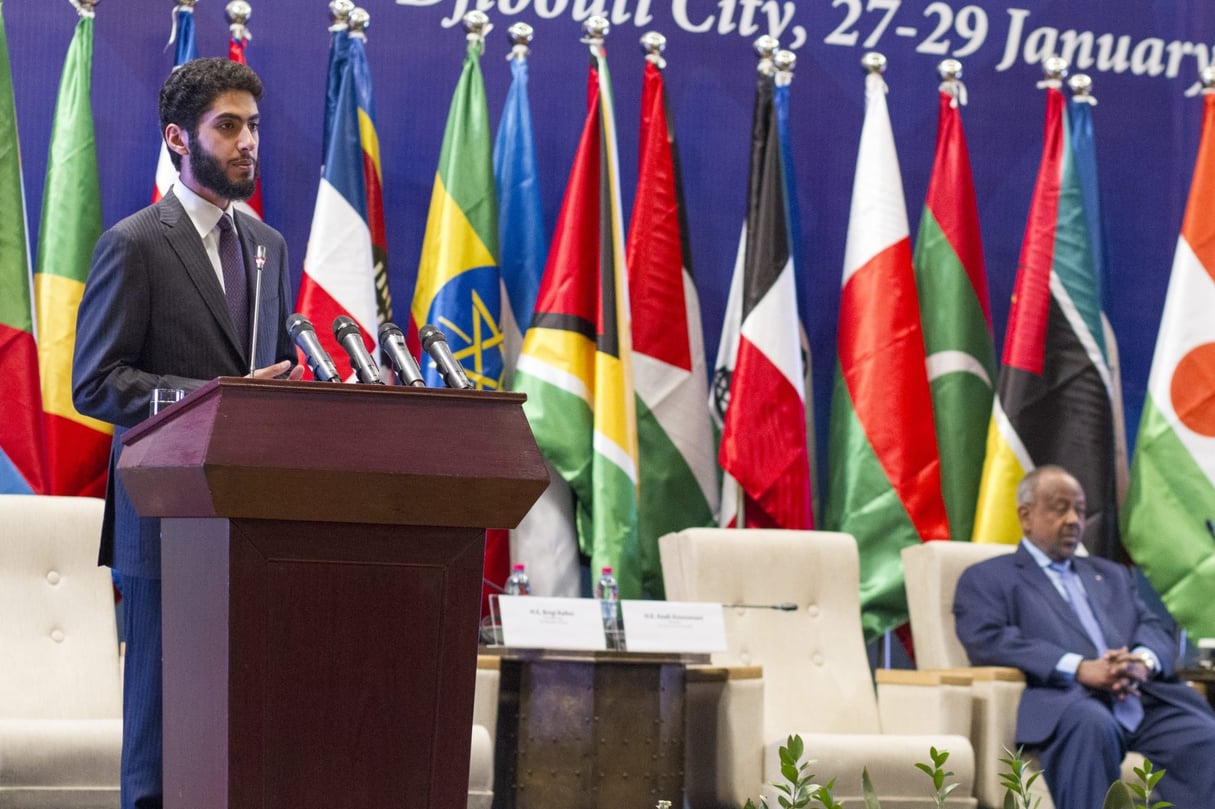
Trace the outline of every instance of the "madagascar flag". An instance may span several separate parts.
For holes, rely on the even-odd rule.
[[[908,620],[900,552],[905,546],[949,537],[948,519],[941,491],[940,467],[909,234],[901,177],[886,101],[887,86],[879,74],[871,73],[866,78],[866,111],[860,139],[845,253],[838,337],[839,362],[833,396],[829,444],[829,487],[825,522],[828,528],[853,534],[860,548],[862,620],[866,636],[870,640]]]
[[[498,226],[489,119],[480,61],[483,39],[474,36],[468,42],[461,74],[452,98],[431,199],[412,311],[415,323],[434,323],[444,332],[455,358],[463,365],[476,389],[498,390],[502,387],[505,347],[501,324],[503,316],[501,278],[498,262]],[[424,362],[422,371],[428,385],[443,387],[442,375],[432,362]]]
[[[1215,193],[1215,87],[1206,90],[1201,139],[1189,197],[1177,245],[1139,430],[1123,522],[1125,548],[1143,569],[1170,612],[1194,637],[1215,637],[1215,614],[1210,605],[1215,586],[1215,465],[1215,321]]]
[[[3,5],[0,1],[0,199],[11,201],[12,208],[0,220],[0,378],[5,380],[5,393],[0,399],[0,493],[43,493],[45,487],[41,397],[39,383],[37,350],[34,337],[31,303],[31,280],[26,225],[24,193],[11,73],[2,13]]]
[[[93,44],[93,10],[83,8],[66,56],[53,123],[39,235],[35,289],[48,465],[48,494],[104,497],[113,426],[78,414],[73,404],[71,371],[75,343],[77,311],[88,274],[92,251],[102,231],[102,222],[95,138],[90,96]]]
[[[1061,464],[1081,483],[1088,498],[1084,543],[1091,553],[1112,558],[1118,556],[1119,544],[1116,518],[1115,461],[1110,373],[1084,195],[1076,169],[1063,93],[1052,85],[1047,91],[1044,149],[1024,239],[988,439],[974,530],[974,541],[1016,543],[1022,537],[1015,504],[1015,486],[1028,471],[1043,464]]]
[[[995,362],[987,284],[971,170],[958,96],[945,85],[939,95],[938,131],[935,158],[916,242],[914,263],[941,466],[941,485],[950,521],[949,536],[955,540],[970,540],[994,390]]]
[[[621,211],[616,128],[607,63],[600,38],[592,38],[588,112],[572,167],[531,324],[525,336],[515,378],[515,389],[529,394],[525,409],[543,454],[572,487],[576,500],[578,533],[582,552],[590,556],[593,570],[612,565],[619,581],[621,598],[637,598],[641,592],[637,531],[637,442],[626,265]]]

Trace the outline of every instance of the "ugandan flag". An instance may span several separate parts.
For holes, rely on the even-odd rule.
[[[418,324],[433,323],[444,332],[455,358],[462,364],[477,390],[502,390],[505,356],[501,276],[498,264],[498,222],[488,110],[480,62],[483,39],[475,36],[468,43],[462,69],[452,98],[432,194],[412,308],[413,319]],[[442,375],[432,362],[423,362],[423,375],[428,385],[443,387]]]
[[[384,245],[383,210],[380,183],[380,156],[371,101],[371,81],[363,34],[340,27],[333,32],[326,96],[324,163],[316,200],[296,308],[315,324],[317,337],[331,357],[345,357],[330,327],[337,316],[346,315],[356,321],[369,351],[376,357],[377,324],[390,315],[386,284],[378,280],[385,261]],[[407,332],[416,351],[416,327]]]
[[[866,110],[860,138],[845,252],[839,322],[838,367],[833,395],[829,441],[829,482],[825,521],[827,529],[851,533],[857,540],[860,555],[862,623],[868,641],[908,621],[900,550],[920,542],[949,537],[948,518],[941,490],[939,460],[902,181],[886,101],[887,86],[881,76],[873,72],[866,77]]]
[[[1195,637],[1215,637],[1215,613],[1210,606],[1215,587],[1215,410],[1215,320],[1215,215],[1215,88],[1205,90],[1202,131],[1192,183],[1175,255],[1141,419],[1122,522],[1125,546],[1162,598],[1170,613]]]
[[[674,129],[669,116],[662,70],[654,61],[647,61],[643,75],[638,182],[628,239],[629,294],[631,306],[640,472],[639,505],[639,536],[643,589],[653,598],[662,598],[664,591],[658,545],[660,536],[694,526],[712,526],[719,499],[711,423],[704,402],[707,380],[699,302],[692,274]]]
[[[9,200],[10,210],[0,220],[0,378],[4,379],[5,393],[0,399],[0,493],[42,494],[45,490],[42,409],[36,344],[34,339],[31,300],[31,279],[27,236],[24,191],[11,71],[5,29],[0,1],[0,199]]]
[[[637,440],[625,250],[622,221],[616,127],[608,67],[601,39],[590,39],[589,107],[566,189],[531,325],[525,336],[514,388],[529,395],[524,408],[543,454],[569,483],[575,495],[579,541],[582,552],[591,557],[592,570],[613,566],[623,598],[637,598],[641,593],[637,531]]]
[[[77,312],[89,270],[93,249],[103,230],[91,96],[91,80],[93,45],[93,10],[82,8],[66,57],[53,120],[37,253],[35,292],[47,456],[48,494],[104,497],[113,426],[78,414],[72,402],[72,366],[75,344]]]
[[[970,162],[957,94],[944,85],[939,93],[936,153],[913,256],[941,467],[941,487],[949,517],[949,538],[956,540],[970,540],[981,471],[983,466],[996,373],[988,290]]]
[[[1010,313],[1002,363],[991,420],[973,535],[974,542],[1018,543],[1022,533],[1016,513],[1015,487],[1027,472],[1040,465],[1057,464],[1066,468],[1082,485],[1087,495],[1087,522],[1083,541],[1090,553],[1111,558],[1119,556],[1115,485],[1115,452],[1110,375],[1091,235],[1068,124],[1065,98],[1058,88],[1048,85],[1043,154],[1026,229]]]

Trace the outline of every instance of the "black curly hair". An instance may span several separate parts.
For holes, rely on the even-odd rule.
[[[223,58],[203,58],[190,61],[175,69],[165,80],[159,93],[159,115],[162,135],[169,123],[175,124],[190,135],[192,141],[197,139],[199,120],[221,94],[231,91],[244,91],[250,93],[256,101],[261,99],[263,90],[262,82],[255,72],[246,65]],[[169,149],[170,158],[177,171],[181,169],[182,156]]]

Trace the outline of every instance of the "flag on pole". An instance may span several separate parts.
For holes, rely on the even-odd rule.
[[[512,78],[494,146],[494,175],[499,207],[499,261],[505,298],[501,325],[504,337],[504,385],[511,386],[522,343],[522,334],[530,323],[546,259],[546,246],[537,158],[528,90],[528,58],[533,29],[525,23],[516,23],[509,28],[513,44],[509,62]],[[549,465],[550,485],[517,527],[510,532],[488,530],[484,577],[499,587],[504,586],[512,559],[526,563],[533,595],[572,597],[580,595],[578,545],[574,521],[573,496],[566,481]]]
[[[52,127],[40,225],[35,278],[36,320],[39,332],[38,346],[47,458],[47,494],[104,497],[113,426],[78,414],[72,402],[72,373],[77,311],[89,270],[92,251],[103,230],[91,96],[94,10],[82,5],[64,65]]]
[[[761,59],[753,115],[746,218],[731,286],[710,403],[721,420],[721,440],[718,459],[726,476],[720,505],[722,525],[736,524],[739,501],[743,507],[742,524],[748,527],[813,528],[802,345],[786,197],[787,188],[775,99],[776,72],[769,57]]]
[[[231,61],[247,65],[246,50],[251,37],[247,24],[248,17],[251,12],[248,6],[230,3],[227,8],[230,36],[228,54]],[[240,200],[235,203],[241,211],[260,220],[263,219],[263,204],[260,174],[256,179],[255,190],[247,200]]]
[[[838,365],[832,403],[829,448],[829,482],[825,521],[828,528],[851,533],[858,541],[861,564],[861,601],[865,634],[870,640],[906,622],[907,612],[900,555],[902,548],[924,541],[949,538],[948,518],[941,490],[940,466],[904,196],[898,160],[886,102],[887,86],[871,55],[865,58],[872,70],[866,78],[866,110],[860,138],[846,244],[839,320]]]
[[[631,305],[639,460],[639,541],[642,587],[653,598],[663,598],[662,572],[658,552],[658,537],[687,527],[712,525],[718,503],[718,485],[713,453],[713,435],[704,399],[707,385],[700,308],[692,273],[674,128],[668,112],[660,51],[656,43],[647,58],[643,79],[638,182],[628,238],[629,297]]]
[[[1187,205],[1176,249],[1140,425],[1123,519],[1125,545],[1173,615],[1194,637],[1215,637],[1215,613],[1209,608],[1215,585],[1215,414],[1210,393],[1215,385],[1215,269],[1215,140],[1215,82],[1206,83],[1201,138]]]
[[[383,306],[390,305],[386,283],[381,287],[376,279],[384,263],[382,248],[375,245],[383,245],[383,210],[379,184],[380,162],[371,99],[370,76],[362,28],[342,24],[331,39],[331,66],[326,98],[332,100],[332,115],[326,119],[326,151],[304,263],[304,269],[296,308],[313,322],[322,347],[333,357],[345,356],[330,327],[336,318],[344,314],[356,322],[373,357],[379,353],[377,327]]]
[[[966,541],[971,538],[978,487],[984,460],[986,436],[991,411],[996,371],[988,291],[975,195],[960,106],[965,103],[965,89],[957,77],[947,77],[940,87],[936,152],[913,257],[941,466],[941,485],[949,517],[949,538]]]
[[[45,493],[44,449],[42,423],[43,417],[32,307],[31,279],[23,182],[11,70],[3,16],[3,4],[0,0],[0,199],[9,200],[10,209],[0,220],[0,378],[5,380],[5,393],[0,399],[0,493]]]
[[[975,520],[974,541],[1016,543],[1022,537],[1015,504],[1015,486],[1028,471],[1043,464],[1062,464],[1082,484],[1087,496],[1087,521],[1083,541],[1091,554],[1114,558],[1121,552],[1116,521],[1115,456],[1111,401],[1111,380],[1086,209],[1071,142],[1066,105],[1059,78],[1043,81],[1047,94],[1044,148],[1021,254],[991,422]]]
[[[1092,81],[1086,74],[1076,74],[1068,81],[1074,92],[1069,105],[1070,132],[1078,182],[1085,209],[1085,217],[1092,253],[1093,279],[1102,311],[1100,319],[1104,337],[1106,361],[1109,372],[1114,448],[1115,501],[1120,508],[1124,501],[1128,484],[1129,466],[1126,422],[1123,399],[1119,349],[1112,325],[1105,313],[1110,278],[1105,241],[1105,229],[1100,198],[1092,108],[1097,104],[1096,99],[1091,95]]]
[[[452,98],[432,194],[412,308],[413,320],[419,324],[432,323],[445,333],[455,359],[462,364],[475,388],[483,390],[502,390],[505,348],[502,327],[502,280],[498,264],[498,222],[488,110],[480,62],[484,39],[481,27],[470,31],[461,73]],[[442,372],[431,362],[422,363],[422,373],[429,386],[443,386]]]
[[[524,407],[543,454],[572,487],[576,500],[578,534],[582,552],[590,556],[593,571],[608,565],[615,569],[622,598],[637,598],[641,592],[637,534],[637,443],[626,266],[620,196],[616,127],[608,66],[603,46],[607,20],[592,16],[584,25],[592,56],[588,86],[588,110],[549,254],[532,322],[526,334],[514,385],[530,397]]]
[[[174,69],[199,57],[195,36],[194,17],[194,1],[180,0],[172,12],[173,23],[168,44],[175,44]],[[161,137],[152,201],[158,202],[177,179],[178,171],[173,165],[166,145]]]

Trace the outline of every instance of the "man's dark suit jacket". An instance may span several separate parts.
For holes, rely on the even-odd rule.
[[[123,574],[152,578],[160,577],[159,519],[139,518],[115,472],[124,431],[147,417],[152,390],[159,388],[181,388],[191,392],[217,376],[244,376],[250,371],[248,348],[239,346],[222,288],[200,237],[177,197],[169,192],[162,200],[120,221],[99,239],[78,313],[73,374],[73,399],[78,412],[115,425],[99,561]],[[254,298],[256,248],[263,245],[267,256],[262,274],[256,368],[297,357],[284,325],[291,305],[289,268],[285,242],[277,230],[237,211],[235,218],[247,271],[251,306]]]
[[[1090,697],[1091,692],[1077,682],[1066,683],[1054,668],[1065,652],[1078,653],[1088,660],[1099,657],[1105,650],[1096,650],[1073,610],[1024,546],[1015,551],[969,567],[958,580],[954,603],[957,634],[973,665],[999,665],[1022,669],[1028,684],[1019,704],[1016,735],[1018,743],[1039,744],[1051,736],[1060,716],[1073,701]],[[1138,597],[1130,571],[1116,563],[1093,557],[1074,557],[1074,564],[1110,648],[1145,646],[1154,652],[1163,670],[1141,688],[1167,702],[1205,709],[1202,698],[1172,675],[1175,645],[1163,624]]]

